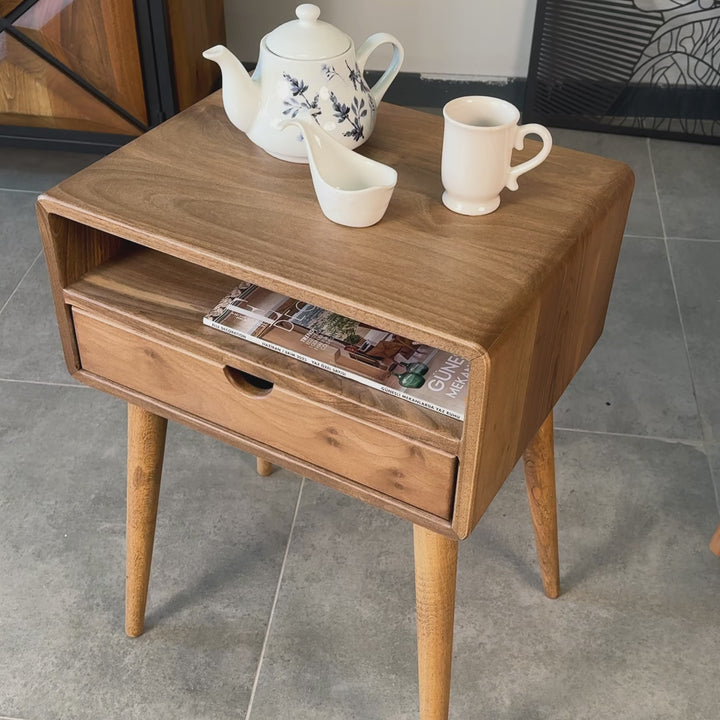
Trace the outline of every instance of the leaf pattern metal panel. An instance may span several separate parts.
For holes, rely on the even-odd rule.
[[[720,3],[716,0],[539,0],[525,107],[525,119],[563,126],[613,130],[640,134],[720,141]]]

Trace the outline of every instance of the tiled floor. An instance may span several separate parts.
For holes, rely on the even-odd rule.
[[[64,370],[33,209],[35,195],[94,159],[88,155],[0,149],[0,715],[24,720],[93,719],[405,720],[417,717],[411,530],[409,524],[279,469],[268,479],[256,477],[253,458],[176,425],[170,430],[145,636],[130,641],[123,633],[125,411],[122,402],[76,384]],[[604,336],[555,410],[563,596],[553,602],[542,596],[521,472],[517,468],[470,539],[461,544],[451,718],[587,720],[716,720],[720,703],[720,562],[706,547],[717,522],[720,481],[720,147],[557,130],[555,142],[626,160],[636,171],[637,187]]]

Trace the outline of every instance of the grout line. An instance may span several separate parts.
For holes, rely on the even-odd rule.
[[[563,427],[555,425],[555,430],[566,432],[583,433],[599,435],[657,441],[668,443],[679,443],[689,445],[695,447],[702,448],[704,444],[703,439],[673,438],[658,436],[646,435],[598,430]]]
[[[0,315],[1,315],[12,299],[20,286],[28,275],[37,261],[42,256],[43,252],[41,249],[36,256],[30,264],[25,272],[5,302],[0,309]]]
[[[683,237],[679,236],[670,236],[666,239],[687,242],[714,243],[720,243],[720,239]],[[639,239],[650,239],[661,240],[665,239],[663,235],[641,235],[629,233],[624,233],[624,238]]]
[[[0,715],[0,720],[22,720],[24,719],[12,717],[2,715],[1,717]]]
[[[93,389],[88,386],[83,384],[67,383],[48,381],[44,381],[21,379],[4,378],[0,377],[0,383],[8,383],[25,384],[49,386],[64,387],[80,389]],[[0,720],[4,719],[0,716]]]
[[[646,144],[654,190],[662,229],[662,238],[667,241],[667,235],[658,188],[652,155],[649,136],[646,140]]]
[[[0,187],[0,192],[29,193],[35,195],[41,195],[44,191],[40,191],[28,189],[8,188]],[[3,716],[0,716],[0,720],[4,720]]]
[[[249,701],[245,717],[245,720],[249,720],[259,682],[260,673],[269,640],[272,624],[280,592],[282,582],[286,566],[301,499],[305,481],[305,478],[302,478],[294,513],[282,562],[279,574],[277,585],[271,608],[266,631],[252,687]]]
[[[666,239],[688,242],[715,243],[720,243],[720,239],[700,238],[692,238],[676,236],[671,236]]]
[[[676,280],[669,249],[668,238],[663,215],[649,137],[647,143],[650,166],[660,217],[668,266],[673,289],[686,357],[693,396],[695,400],[698,419],[702,436],[702,444],[716,501],[716,505],[720,510],[720,489],[715,481],[712,464],[710,460],[710,450],[709,433],[701,411],[691,358],[683,316],[680,304]]]

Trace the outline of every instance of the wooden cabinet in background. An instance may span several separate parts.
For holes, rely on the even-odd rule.
[[[98,150],[113,149],[207,95],[219,82],[217,67],[200,56],[203,49],[225,41],[223,0],[0,0],[0,143],[82,147]]]

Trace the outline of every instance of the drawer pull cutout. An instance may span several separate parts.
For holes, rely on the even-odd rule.
[[[226,365],[223,370],[225,376],[232,385],[246,395],[257,397],[267,396],[273,388],[273,383],[251,374]]]

